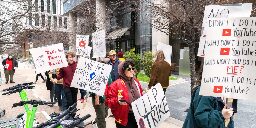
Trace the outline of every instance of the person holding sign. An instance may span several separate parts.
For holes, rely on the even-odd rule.
[[[160,51],[157,51],[156,58],[156,59],[152,67],[150,81],[148,87],[150,88],[158,83],[160,83],[162,86],[165,94],[167,88],[169,85],[169,77],[171,74],[171,67],[169,63],[165,61],[165,58],[164,53],[161,49]]]
[[[199,95],[200,89],[200,85],[198,85],[194,90],[191,98],[191,102],[189,110],[187,116],[183,125],[183,128],[234,128],[234,123],[232,117],[233,113],[233,109],[231,108],[227,108],[227,105],[222,98],[218,97],[208,96],[203,96]],[[203,65],[198,62],[196,64],[197,69],[195,70],[199,70],[199,74],[198,77],[197,84],[201,84]],[[225,121],[225,120],[229,120],[229,122],[226,126]]]
[[[126,60],[125,62],[121,62],[118,67],[119,72],[119,79],[118,79],[111,84],[105,92],[106,99],[105,103],[111,110],[115,118],[116,127],[119,128],[138,128],[134,114],[131,107],[131,103],[137,99],[142,96],[142,88],[138,80],[134,77],[135,73],[134,70],[135,70],[134,66],[135,66],[133,61],[131,60]]]
[[[68,66],[66,67],[61,68],[58,75],[57,74],[57,79],[53,80],[55,85],[57,82],[57,80],[59,80],[63,78],[63,89],[65,97],[68,105],[63,108],[67,108],[77,102],[77,97],[78,89],[73,87],[70,87],[72,82],[75,71],[77,66],[77,62],[74,61],[75,53],[73,52],[68,52],[66,55],[67,60],[68,62]],[[73,117],[75,116],[74,114]]]

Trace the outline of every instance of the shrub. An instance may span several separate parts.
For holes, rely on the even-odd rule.
[[[140,61],[141,61],[140,55],[135,53],[135,48],[131,49],[129,50],[131,51],[126,51],[124,55],[125,60],[128,59],[133,59],[135,63],[135,67],[137,71],[137,73],[139,73],[141,69]]]
[[[148,51],[143,53],[142,64],[143,69],[145,73],[145,76],[146,74],[149,78],[150,76],[151,70],[153,63],[153,56],[151,51]]]

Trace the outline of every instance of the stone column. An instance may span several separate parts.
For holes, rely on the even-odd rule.
[[[106,25],[105,23],[106,21],[106,13],[105,15],[106,11],[106,4],[105,0],[96,0],[96,26],[97,30],[100,30],[105,29]]]
[[[67,27],[69,34],[69,43],[70,49],[68,50],[75,51],[75,47],[76,33],[76,28],[75,24],[76,20],[76,16],[72,13],[69,13],[68,22],[68,29]]]

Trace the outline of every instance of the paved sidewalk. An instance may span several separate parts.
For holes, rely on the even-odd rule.
[[[16,116],[20,113],[24,112],[24,111],[23,107],[19,107],[13,108],[11,107],[13,103],[19,102],[20,100],[18,93],[7,96],[2,96],[1,94],[0,102],[1,104],[0,108],[6,110],[6,115],[2,118],[0,118],[0,120],[5,119],[10,119]],[[49,91],[46,88],[45,83],[42,83],[42,81],[40,77],[38,81],[39,82],[35,85],[35,89],[31,90],[27,90],[28,95],[29,99],[33,99],[50,101],[49,95]],[[17,83],[30,82],[34,82],[35,81],[35,77],[36,75],[34,69],[29,68],[23,69],[19,68],[16,72],[14,77],[14,81]],[[78,113],[76,113],[81,115],[79,116],[82,116],[89,113],[93,116],[85,122],[89,122],[95,119],[95,114],[93,106],[92,108],[91,98],[88,98],[87,102],[83,104],[78,101],[78,108],[80,109]],[[48,107],[50,106],[40,106],[39,105],[38,110],[36,117],[38,122],[42,122],[46,120],[48,116],[48,114],[55,112],[59,112],[58,107],[59,106]],[[161,124],[158,128],[181,128],[183,122],[170,117]],[[113,117],[110,117],[106,118],[107,128],[115,128],[114,118]],[[3,84],[0,86],[0,90],[15,85],[15,84]],[[85,128],[94,128],[91,124]],[[80,93],[78,93],[78,100],[80,97]],[[110,111],[109,109],[109,113],[111,113]]]

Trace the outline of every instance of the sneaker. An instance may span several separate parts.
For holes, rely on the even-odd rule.
[[[9,82],[12,83],[16,83],[13,81]]]
[[[4,83],[7,84],[8,84],[8,80],[7,82]]]

